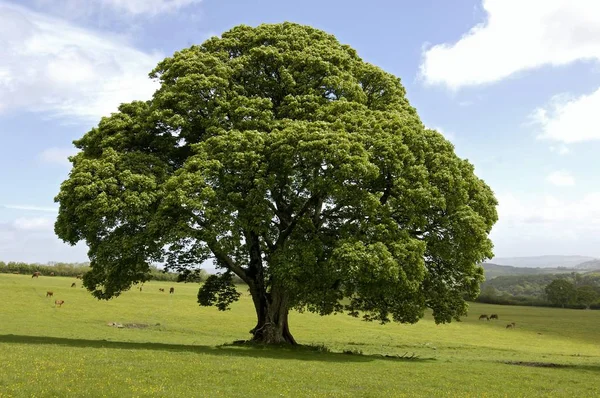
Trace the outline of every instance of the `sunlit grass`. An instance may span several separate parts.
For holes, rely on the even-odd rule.
[[[299,349],[254,348],[222,345],[251,336],[247,332],[256,324],[253,308],[247,295],[225,314],[213,308],[199,307],[196,302],[197,284],[146,283],[142,292],[135,289],[107,302],[94,300],[85,289],[69,287],[74,279],[0,274],[0,396],[169,396],[209,397],[228,396],[260,397],[283,396],[362,396],[566,396],[589,397],[600,396],[600,311],[585,311],[472,304],[469,317],[458,323],[437,326],[429,316],[415,325],[377,325],[342,315],[322,317],[312,314],[292,314],[290,321],[293,335],[301,344],[326,346],[331,353]],[[568,365],[560,368],[517,366],[504,363],[510,361],[538,362]],[[108,326],[110,322],[144,324],[144,328],[119,328]],[[478,321],[480,313],[498,313],[500,321]],[[406,353],[419,357],[412,360],[385,358]],[[54,299],[66,301],[62,308],[54,308]],[[506,329],[506,324],[515,321],[517,329]],[[45,298],[47,289],[54,292],[53,298]],[[169,286],[175,286],[175,294],[168,295]],[[166,288],[166,293],[159,292],[158,287]]]

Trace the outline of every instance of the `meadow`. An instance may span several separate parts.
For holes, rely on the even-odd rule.
[[[256,397],[322,397],[471,396],[476,397],[566,396],[589,397],[600,395],[600,311],[491,305],[471,303],[469,316],[458,322],[437,326],[429,315],[415,325],[369,323],[344,315],[324,317],[308,313],[292,313],[290,329],[298,342],[315,348],[266,348],[231,345],[232,341],[250,338],[248,331],[255,325],[255,314],[247,294],[226,313],[196,304],[198,285],[151,282],[145,284],[142,291],[132,290],[111,301],[98,301],[80,287],[81,281],[71,278],[0,274],[0,397],[54,397],[58,396],[103,397],[123,396],[206,397],[233,396]],[[478,315],[499,314],[500,321],[478,321]],[[54,306],[54,299],[65,300],[61,309]],[[505,329],[508,322],[516,322],[516,329]],[[123,329],[108,325],[113,322],[123,324]],[[48,290],[54,291],[54,298],[45,298]],[[175,286],[175,294],[167,293],[170,286]],[[414,359],[397,359],[406,354]]]

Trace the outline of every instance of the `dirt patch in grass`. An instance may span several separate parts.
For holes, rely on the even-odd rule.
[[[109,326],[119,328],[141,329],[144,329],[150,327],[151,325],[139,323],[125,323],[123,324],[115,322],[110,322],[106,325]],[[161,324],[157,324],[154,326],[158,326]]]
[[[140,329],[148,328],[151,325],[145,324],[127,323],[123,325],[125,328]]]

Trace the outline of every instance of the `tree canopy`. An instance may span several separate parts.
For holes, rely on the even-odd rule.
[[[567,280],[563,279],[556,279],[546,286],[545,291],[549,301],[555,304],[560,305],[564,307],[567,304],[576,299],[577,293],[576,289],[574,284]]]
[[[364,61],[349,46],[340,44],[334,36],[307,26],[285,23],[254,27],[240,26],[163,60],[149,75],[161,83],[150,101],[127,103],[74,143],[81,151],[71,159],[74,166],[56,198],[61,206],[55,228],[58,237],[74,245],[83,239],[89,247],[91,268],[83,283],[97,298],[110,299],[146,277],[151,263],[163,261],[168,269],[187,273],[211,258],[224,273],[209,278],[199,291],[199,303],[226,309],[238,296],[230,281],[233,273],[247,284],[256,308],[257,324],[251,332],[255,341],[295,343],[287,325],[289,309],[307,310],[324,315],[342,311],[369,320],[415,323],[430,307],[436,322],[448,322],[467,313],[465,298],[476,296],[484,274],[478,263],[492,257],[492,244],[488,236],[497,218],[495,198],[490,188],[474,174],[473,165],[455,155],[453,145],[437,132],[425,127],[407,100],[401,80]]]

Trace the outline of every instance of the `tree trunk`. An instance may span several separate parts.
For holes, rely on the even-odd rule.
[[[252,341],[264,344],[286,344],[295,345],[297,344],[289,329],[289,324],[288,320],[289,310],[286,297],[283,293],[277,291],[269,293],[261,294],[251,291],[257,315],[257,324],[255,328],[250,331],[253,335]]]

